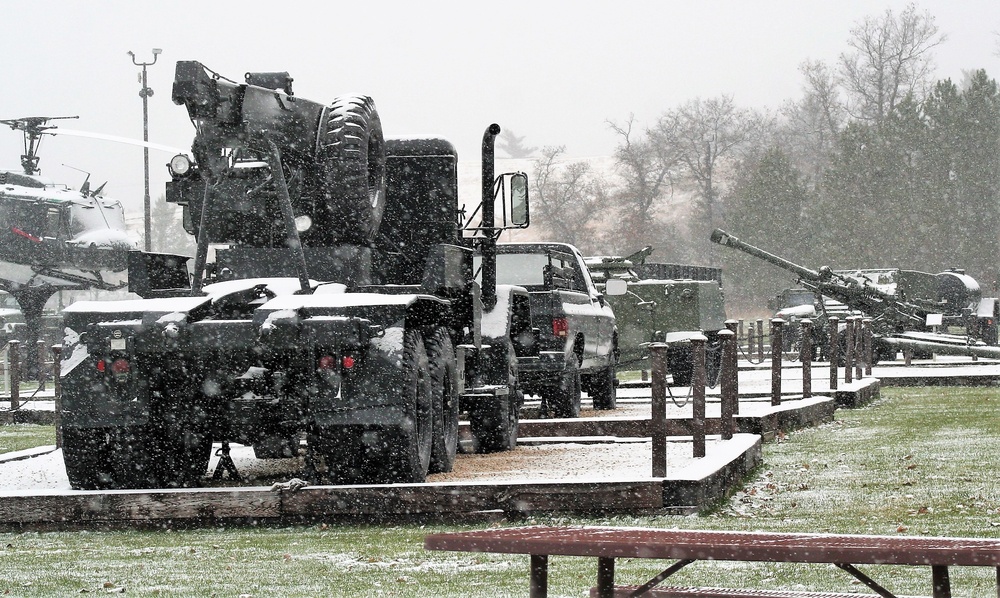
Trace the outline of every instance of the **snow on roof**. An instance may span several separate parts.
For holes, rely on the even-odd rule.
[[[202,296],[198,297],[179,297],[144,299],[132,299],[113,301],[78,301],[66,307],[63,313],[98,313],[115,314],[145,312],[188,312],[210,301],[211,297]]]

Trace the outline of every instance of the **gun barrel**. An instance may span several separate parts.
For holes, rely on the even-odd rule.
[[[710,236],[712,242],[738,250],[768,262],[779,267],[797,274],[802,279],[812,281],[819,281],[823,278],[819,272],[799,265],[747,243],[741,241],[736,237],[721,229],[715,229]]]

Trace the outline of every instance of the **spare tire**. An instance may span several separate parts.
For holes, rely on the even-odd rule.
[[[384,137],[379,117],[373,101],[369,96],[348,96],[338,97],[326,111],[326,135],[320,140],[319,173],[323,184],[313,216],[313,226],[303,235],[305,244],[316,246],[329,246],[337,244],[369,245],[373,240],[380,224],[386,201],[386,163]]]

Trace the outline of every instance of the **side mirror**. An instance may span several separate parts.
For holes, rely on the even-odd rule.
[[[628,285],[627,281],[617,278],[610,278],[605,283],[605,295],[610,296],[621,296],[627,294]]]
[[[528,176],[522,172],[517,172],[501,175],[502,178],[508,179],[508,183],[510,191],[510,224],[517,228],[527,228],[530,219],[528,213]]]

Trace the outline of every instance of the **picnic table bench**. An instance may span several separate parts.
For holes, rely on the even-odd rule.
[[[714,531],[603,527],[563,527],[533,526],[433,534],[425,538],[425,549],[530,555],[530,597],[537,598],[547,597],[548,557],[554,555],[593,557],[598,559],[597,584],[590,592],[596,598],[643,596],[659,598],[857,598],[858,594],[769,590],[663,587],[659,584],[690,563],[700,560],[830,563],[849,573],[883,598],[900,598],[857,569],[856,564],[930,566],[933,598],[951,598],[951,591],[948,567],[953,566],[988,566],[997,568],[998,594],[1000,598],[1000,539]],[[614,586],[616,558],[678,559],[671,566],[641,586]]]

